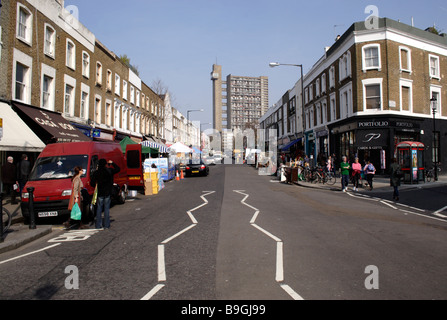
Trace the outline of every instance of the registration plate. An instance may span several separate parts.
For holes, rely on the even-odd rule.
[[[49,212],[40,212],[38,213],[38,217],[53,217],[58,216],[58,212],[56,211],[53,211]]]
[[[199,173],[199,171],[192,171],[192,173]]]

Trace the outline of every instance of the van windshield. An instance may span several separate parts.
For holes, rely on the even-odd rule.
[[[71,155],[67,156],[62,156],[46,157],[38,158],[29,177],[29,181],[49,180],[60,179],[66,179],[72,177],[76,166],[80,166],[83,170],[82,178],[83,176],[84,178],[87,171],[88,161],[89,158],[88,155]]]

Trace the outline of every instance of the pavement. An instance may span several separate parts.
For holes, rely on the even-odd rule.
[[[4,201],[3,205],[12,215],[12,221],[10,229],[3,235],[3,242],[0,242],[0,254],[9,251],[16,249],[22,246],[40,238],[52,232],[53,226],[49,225],[37,225],[35,229],[30,229],[29,225],[25,225],[23,217],[21,213],[20,204],[14,205],[10,204],[9,198]]]
[[[436,187],[435,186],[447,185],[447,175],[443,175],[438,177],[438,181],[424,182],[415,183],[411,184],[407,183],[401,183],[399,190],[405,190]],[[374,192],[392,193],[392,188],[390,185],[390,180],[389,176],[375,175],[373,182],[373,188]],[[341,179],[337,178],[335,185],[330,185],[319,183],[314,183],[302,181],[295,182],[295,184],[305,187],[322,189],[341,192]],[[362,193],[366,193],[370,192],[370,188],[366,184],[366,180],[364,180],[358,183],[362,185],[357,192]],[[353,191],[351,182],[348,187],[349,191]]]
[[[10,229],[4,235],[3,242],[0,242],[0,254],[13,250],[38,239],[52,232],[54,226],[48,225],[37,225],[35,229],[30,229],[29,226],[24,224],[21,212],[20,205],[11,205],[8,198],[3,205],[13,216],[13,220]],[[447,185],[447,175],[443,176],[439,176],[438,182],[421,182],[417,184],[401,184],[399,189],[403,190],[435,187],[433,186]],[[341,192],[341,180],[337,178],[337,180],[335,184],[331,186],[326,184],[305,182],[304,181],[294,182],[296,185],[310,188],[314,188]],[[376,176],[373,183],[374,191],[388,193],[392,190],[390,184],[389,177],[383,176]],[[357,192],[362,193],[370,192],[369,188],[363,185]],[[352,185],[350,185],[348,189],[352,191]]]

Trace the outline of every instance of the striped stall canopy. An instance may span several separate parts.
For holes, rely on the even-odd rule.
[[[155,148],[159,149],[159,152],[162,153],[169,153],[170,151],[170,147],[169,149],[166,145],[155,142],[149,141],[143,141],[141,144],[144,146],[148,147]]]

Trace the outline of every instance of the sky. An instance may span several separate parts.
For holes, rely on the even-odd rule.
[[[364,21],[372,12],[364,10],[371,4],[377,8],[379,17],[387,17],[410,25],[413,17],[414,26],[421,29],[436,25],[437,29],[447,33],[447,3],[443,0],[410,0],[404,1],[386,0],[335,0],[191,0],[65,0],[65,6],[77,6],[80,22],[88,29],[109,49],[119,55],[126,54],[139,70],[141,79],[149,86],[160,79],[172,94],[174,106],[186,115],[187,110],[202,109],[206,111],[191,113],[191,120],[203,123],[203,129],[212,128],[206,123],[212,123],[212,85],[210,74],[214,63],[222,66],[224,80],[228,74],[242,76],[269,76],[269,106],[274,104],[300,79],[300,68],[283,66],[271,69],[268,63],[302,64],[305,74],[324,53],[324,48],[332,45],[336,36],[341,35],[355,22]]]

